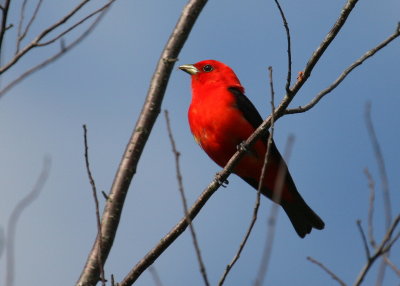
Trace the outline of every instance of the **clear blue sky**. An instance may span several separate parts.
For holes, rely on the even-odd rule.
[[[1,173],[0,227],[4,228],[13,207],[32,187],[40,171],[43,158],[47,153],[52,159],[51,174],[41,196],[22,216],[17,232],[16,285],[72,285],[78,278],[96,233],[94,206],[89,183],[84,166],[82,124],[87,124],[92,171],[99,190],[109,190],[120,159],[142,106],[150,80],[161,51],[186,1],[118,0],[97,29],[87,40],[59,61],[29,78],[0,99]],[[365,103],[371,100],[374,123],[380,141],[388,172],[394,214],[398,214],[400,199],[399,106],[400,43],[398,39],[355,71],[338,88],[307,113],[283,117],[276,123],[275,138],[281,151],[289,134],[295,135],[295,143],[289,165],[299,190],[311,207],[325,220],[326,230],[314,231],[305,239],[298,238],[286,216],[280,212],[272,258],[265,285],[338,285],[328,275],[305,259],[309,255],[321,261],[351,286],[365,262],[365,254],[355,222],[359,218],[366,225],[369,190],[363,170],[367,166],[376,181],[377,193],[375,227],[377,239],[382,237],[384,222],[378,170],[364,122]],[[197,62],[204,59],[215,59],[225,62],[234,69],[246,89],[246,93],[265,118],[270,112],[267,66],[273,66],[277,102],[283,97],[286,74],[286,39],[280,17],[273,1],[249,1],[245,3],[225,0],[210,2],[205,8],[180,55],[177,65]],[[164,117],[159,116],[140,162],[129,192],[115,244],[106,265],[106,275],[114,273],[118,282],[133,266],[183,215],[174,169],[174,161],[167,135]],[[400,1],[360,1],[344,28],[318,64],[309,81],[297,96],[292,106],[306,103],[327,86],[351,63],[394,31],[399,19]],[[194,222],[211,283],[215,285],[237,248],[250,221],[256,194],[248,185],[232,175],[227,189],[222,188],[212,197]],[[174,68],[162,108],[169,110],[176,143],[180,151],[185,189],[190,204],[194,201],[220,168],[210,160],[194,142],[187,123],[187,110],[190,103],[190,81],[188,75]],[[309,57],[338,17],[344,1],[281,1],[291,29],[294,74],[303,69]],[[185,232],[154,264],[164,285],[203,285],[189,233]],[[272,203],[263,198],[258,221],[242,256],[226,281],[226,285],[251,285],[255,279],[266,235],[266,222]],[[41,20],[33,27],[36,32],[59,17],[68,6],[45,1],[39,15]],[[40,60],[48,50],[36,49],[1,79],[3,84]],[[154,285],[149,272],[145,272],[135,285]],[[389,268],[384,285],[397,285],[399,280]],[[400,266],[400,244],[393,249],[392,260]],[[371,271],[364,285],[374,285],[376,271]],[[14,50],[14,42],[7,42],[3,58]],[[4,277],[4,255],[0,259],[0,280]]]

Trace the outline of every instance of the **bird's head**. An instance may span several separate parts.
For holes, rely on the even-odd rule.
[[[244,92],[243,88],[239,80],[234,72],[230,67],[223,63],[215,60],[205,60],[194,64],[182,65],[178,68],[184,71],[191,75],[192,79],[192,88],[195,88],[196,86],[209,87],[218,86],[231,87],[235,87],[239,88]]]

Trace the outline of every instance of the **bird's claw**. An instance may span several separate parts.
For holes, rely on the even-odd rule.
[[[226,179],[222,180],[220,179],[220,175],[218,172],[215,177],[215,180],[217,184],[224,188],[226,188],[229,183],[230,182]]]
[[[245,144],[246,146],[245,141],[242,141],[241,143],[237,145],[237,150],[239,151],[243,151],[247,152],[249,151],[247,147],[246,148]]]

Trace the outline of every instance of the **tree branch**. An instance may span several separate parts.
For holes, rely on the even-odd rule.
[[[400,36],[400,23],[398,25],[395,32],[377,46],[367,52],[347,68],[343,71],[341,75],[328,87],[320,92],[307,104],[303,106],[296,108],[286,110],[285,114],[290,114],[301,113],[309,110],[315,106],[322,98],[336,88],[353,70],[359,66],[365,61],[374,55],[383,48],[395,39]]]
[[[15,263],[14,245],[16,238],[16,228],[20,217],[26,208],[30,206],[39,196],[46,182],[49,175],[51,164],[51,160],[48,156],[44,158],[42,170],[34,186],[30,192],[26,196],[20,200],[13,210],[11,214],[8,222],[6,242],[6,272],[5,285],[10,286],[14,285],[14,277],[15,273],[14,269]]]
[[[102,218],[102,228],[104,232],[102,255],[102,261],[105,262],[110,251],[115,237],[127,192],[131,181],[136,171],[138,162],[156,119],[159,114],[161,105],[170,75],[175,62],[192,28],[207,0],[191,0],[185,7],[162,53],[150,84],[146,99],[140,115],[122,158],[109,195]],[[79,286],[92,285],[98,281],[99,267],[96,257],[99,250],[98,238],[96,239],[90,252],[85,266],[77,283]],[[128,275],[124,280],[126,285],[133,282],[154,260],[146,262],[139,269],[134,271],[137,275]],[[185,217],[182,222],[187,226],[187,221]],[[189,216],[191,220],[194,218]]]
[[[241,159],[244,154],[246,149],[250,148],[268,129],[271,125],[272,116],[276,120],[284,115],[287,107],[299,90],[309,77],[314,67],[332,40],[336,37],[358,0],[348,0],[344,7],[340,16],[334,26],[314,53],[313,53],[306,66],[302,80],[298,81],[284,98],[273,114],[269,116],[249,138],[244,142],[243,147],[234,154],[225,167],[208,186],[199,197],[189,210],[188,214],[191,220],[193,220],[208,200],[228,177],[236,164]],[[120,284],[120,286],[124,286],[131,285],[141,274],[147,268],[173,243],[175,239],[183,233],[188,226],[185,216],[171,229],[169,233],[164,236],[159,243],[144,256],[130,271]],[[139,128],[138,133],[143,133],[143,129]],[[144,131],[149,132],[146,128]],[[159,105],[155,105],[155,108]]]
[[[38,46],[38,45],[43,38],[50,33],[65,23],[86,5],[90,0],[83,0],[67,14],[57,22],[47,28],[40,33],[33,41],[28,44],[21,50],[6,64],[2,67],[0,69],[0,75],[2,74],[10,68],[15,64],[28,52],[32,49]],[[1,48],[1,43],[2,37],[1,32],[3,31],[0,31],[0,50]]]
[[[95,28],[99,24],[101,20],[105,15],[108,9],[104,9],[96,18],[84,32],[71,43],[67,45],[61,45],[60,50],[52,56],[35,66],[27,70],[19,76],[10,82],[2,89],[0,89],[0,98],[6,94],[10,90],[19,83],[35,72],[45,67],[49,64],[55,61],[72,49],[84,40]]]
[[[334,273],[329,269],[322,263],[311,257],[307,257],[307,261],[308,260],[313,263],[320,267],[322,269],[328,274],[342,286],[347,286],[345,282],[344,282]]]
[[[274,127],[274,119],[272,115],[271,122],[271,130],[270,135],[268,139],[267,151],[264,158],[264,162],[260,177],[259,183],[256,195],[256,198],[253,210],[253,214],[248,228],[239,246],[239,248],[230,263],[226,266],[225,270],[218,283],[219,286],[222,286],[227,276],[232,268],[240,257],[241,253],[245,246],[255,224],[258,216],[258,212],[260,204],[262,183],[264,179],[266,167],[268,163],[270,156],[270,149],[273,141]],[[273,114],[275,108],[274,101],[274,96],[275,94],[273,86],[272,68],[271,66],[268,68],[269,72],[269,78],[271,97],[271,102],[270,100],[271,108],[271,113]]]
[[[165,117],[167,126],[167,130],[171,145],[173,154],[175,158],[176,174],[179,187],[179,191],[181,195],[181,200],[183,204],[184,212],[191,234],[196,254],[200,269],[200,272],[203,278],[205,286],[209,286],[210,285],[206,270],[205,265],[203,261],[196,233],[193,225],[188,215],[188,208],[187,201],[183,185],[182,177],[180,169],[179,156],[180,158],[180,152],[178,152],[173,136],[167,109],[165,111]]]

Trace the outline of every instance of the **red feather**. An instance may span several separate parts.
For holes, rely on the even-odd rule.
[[[262,122],[262,118],[252,103],[244,94],[244,89],[239,80],[231,68],[220,62],[213,60],[205,60],[192,65],[182,65],[181,69],[192,75],[192,100],[188,114],[190,127],[195,139],[212,160],[223,168],[236,151],[238,146],[249,137]],[[299,194],[285,163],[273,142],[270,153],[271,155],[262,184],[262,194],[272,199],[279,171],[282,170],[285,177],[280,201],[278,203],[283,207],[299,236],[302,237],[311,232],[311,228],[324,229],[324,222],[308,206]],[[262,167],[267,149],[267,138],[258,140],[235,167],[234,172],[253,187],[257,189]]]

